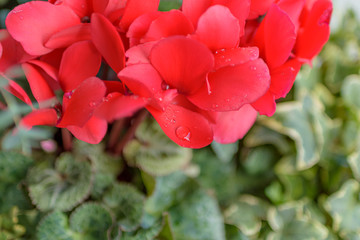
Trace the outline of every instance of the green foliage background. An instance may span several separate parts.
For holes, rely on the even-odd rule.
[[[331,39],[313,65],[303,67],[289,96],[278,105],[276,114],[272,117],[260,117],[255,125],[243,140],[229,145],[213,144],[206,148],[198,150],[183,149],[171,142],[153,121],[146,121],[138,128],[135,139],[126,146],[123,158],[112,156],[105,152],[105,145],[91,145],[78,141],[74,142],[74,151],[60,154],[42,151],[40,141],[54,138],[54,129],[40,128],[14,134],[13,129],[20,116],[30,110],[4,91],[0,100],[8,102],[9,110],[0,112],[1,149],[0,154],[0,240],[11,239],[68,240],[112,239],[139,240],[153,239],[164,240],[238,240],[257,239],[278,240],[297,239],[334,240],[339,239],[360,240],[360,30],[360,5],[354,1],[334,1]],[[179,6],[180,1],[162,1],[160,9],[165,10]],[[1,0],[0,5],[11,8],[16,2],[12,1]],[[8,10],[4,7],[0,12],[1,25]],[[0,78],[0,86],[7,83]]]

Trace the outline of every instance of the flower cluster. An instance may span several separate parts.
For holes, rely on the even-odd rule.
[[[319,52],[329,37],[329,23],[332,10],[332,0],[183,0],[181,9],[164,12],[157,11],[159,0],[49,0],[49,2],[33,1],[20,5],[10,12],[6,20],[7,30],[2,30],[6,37],[1,40],[0,74],[9,80],[7,90],[32,107],[30,99],[23,89],[7,75],[7,69],[16,64],[23,68],[33,95],[39,107],[23,118],[22,125],[29,128],[35,125],[49,125],[67,129],[77,138],[92,143],[98,143],[105,135],[108,123],[131,114],[144,107],[151,113],[166,134],[176,143],[185,147],[198,148],[208,145],[214,140],[223,143],[229,143],[243,137],[253,124],[258,113],[270,116],[275,112],[277,99],[284,97],[289,91],[302,64],[309,63]],[[57,97],[59,91],[63,93],[62,100]]]

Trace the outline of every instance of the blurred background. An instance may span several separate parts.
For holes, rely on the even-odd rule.
[[[35,128],[30,131],[13,133],[16,121],[30,109],[2,90],[0,100],[9,106],[0,112],[0,239],[123,239],[236,240],[255,239],[284,240],[331,239],[360,240],[360,0],[334,0],[330,39],[312,65],[303,67],[290,94],[277,105],[277,111],[272,118],[261,116],[245,138],[233,144],[223,145],[214,142],[211,146],[198,150],[183,149],[170,142],[152,121],[147,121],[136,132],[136,140],[131,141],[125,149],[123,158],[116,158],[106,153],[103,145],[92,146],[81,142],[75,142],[73,152],[63,154],[57,140],[58,131],[54,128]],[[26,1],[0,0],[0,27],[5,28],[4,21],[11,8]],[[168,10],[182,5],[180,0],[162,0],[160,10]],[[0,78],[0,87],[7,82]]]

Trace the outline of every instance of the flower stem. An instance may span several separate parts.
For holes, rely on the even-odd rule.
[[[7,108],[7,106],[3,103],[0,101],[0,110],[6,110]]]
[[[116,146],[114,152],[115,155],[120,155],[122,152],[126,144],[134,137],[135,133],[135,132],[138,127],[145,119],[147,115],[147,111],[144,109],[145,110],[141,110],[134,120],[132,124],[129,129],[121,140]]]
[[[62,135],[62,139],[63,143],[64,151],[71,151],[72,147],[72,136],[70,132],[68,130],[64,128],[62,128],[61,131]]]
[[[107,145],[107,149],[112,150],[115,146],[118,140],[122,130],[124,126],[125,120],[126,119],[120,119],[116,121],[115,121],[113,125],[110,133],[109,140]]]

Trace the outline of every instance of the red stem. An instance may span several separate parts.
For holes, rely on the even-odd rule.
[[[3,103],[0,101],[0,110],[3,110],[7,109],[7,106]]]
[[[62,135],[62,139],[63,143],[64,151],[71,151],[72,147],[72,136],[71,134],[67,129],[63,128],[61,129]]]
[[[143,121],[146,117],[147,115],[147,111],[144,109],[143,111],[142,109],[136,117],[131,126],[119,143],[116,146],[114,152],[115,155],[120,155],[122,152],[126,144],[134,137],[135,133],[135,132],[138,127]]]
[[[115,146],[118,140],[122,130],[124,126],[125,120],[126,119],[121,119],[116,121],[115,121],[113,125],[111,130],[107,147],[107,149],[112,150]]]

